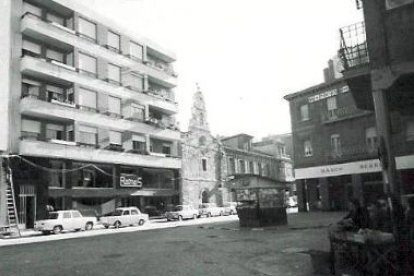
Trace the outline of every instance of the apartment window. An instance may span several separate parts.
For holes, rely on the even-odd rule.
[[[341,156],[342,154],[341,144],[340,135],[338,134],[332,134],[330,140],[331,138],[331,148],[333,156]]]
[[[79,129],[79,139],[81,144],[94,145],[96,145],[97,141],[97,129],[92,127],[82,126],[80,126]]]
[[[42,15],[42,9],[36,6],[26,2],[23,2],[23,14],[29,13],[32,14],[37,15],[35,16],[41,17]]]
[[[67,141],[73,141],[75,140],[74,129],[73,125],[69,125],[71,126],[67,126],[66,129],[66,135]]]
[[[40,57],[42,52],[41,45],[31,41],[27,40],[24,39],[22,43],[22,50],[24,55],[28,55],[36,57]]]
[[[122,133],[120,132],[115,131],[111,131],[110,130],[109,135],[110,144],[117,145],[121,145],[122,143]]]
[[[406,127],[406,140],[409,141],[414,141],[414,121],[410,120],[412,121],[408,121]]]
[[[207,159],[206,158],[202,158],[201,162],[202,160],[202,169],[203,171],[207,171]]]
[[[110,31],[108,31],[107,40],[107,44],[108,48],[114,50],[119,51],[120,47],[120,37],[119,35],[114,33]]]
[[[23,138],[36,139],[37,139],[41,131],[41,123],[38,121],[30,120],[26,119],[22,119],[21,124],[22,122],[21,128],[22,134],[21,134]]]
[[[60,140],[64,140],[64,127],[63,125],[51,124],[47,124],[46,127],[46,137],[49,141],[51,139]]]
[[[368,150],[368,152],[372,153],[377,151],[378,141],[376,128],[374,127],[370,127],[365,130],[366,145]]]
[[[132,135],[132,147],[134,150],[141,151],[143,154],[146,150],[146,142],[145,137],[140,135],[134,135],[136,134]]]
[[[121,99],[116,97],[108,96],[108,109],[109,113],[116,114],[121,114]]]
[[[304,140],[304,154],[306,157],[311,156],[313,155],[313,151],[311,142],[310,140],[306,140],[305,142]]]
[[[97,73],[97,59],[91,56],[81,53],[79,53],[79,71],[87,73],[96,77]]]
[[[112,64],[108,64],[108,80],[111,81],[116,82],[118,85],[121,81],[121,68],[117,66]]]
[[[139,75],[135,74],[131,74],[130,76],[131,80],[131,84],[130,85],[133,89],[137,89],[138,91],[142,91],[144,86],[144,84],[143,77]]]
[[[53,100],[61,102],[65,101],[64,100],[64,89],[59,87],[50,85],[46,85],[47,96],[47,100],[50,102]]]
[[[234,158],[229,158],[228,161],[229,166],[229,170],[228,174],[230,174],[230,175],[235,173],[235,162]]]
[[[337,115],[336,109],[337,111],[337,104],[336,97],[331,97],[327,99],[327,103],[328,115],[329,118],[335,118],[337,117],[336,113]]]
[[[162,148],[162,152],[163,154],[170,155],[171,153],[171,145],[166,143],[163,143]]]
[[[96,38],[97,28],[96,24],[89,21],[85,19],[81,18],[79,18],[79,32],[82,36],[90,39],[96,41]]]
[[[140,105],[132,104],[131,107],[132,112],[132,116],[135,120],[136,119],[143,121],[145,118],[145,107]]]
[[[254,174],[254,163],[255,162],[251,161],[249,163],[249,172],[252,174]]]
[[[262,175],[263,174],[262,167],[262,163],[260,162],[259,161],[257,165],[258,171],[258,175]]]
[[[80,107],[91,110],[96,110],[97,106],[97,96],[96,92],[80,88],[79,93],[79,103]]]
[[[281,157],[282,156],[286,156],[285,146],[283,145],[278,145],[277,148],[278,146],[278,151]]]
[[[253,162],[253,173],[255,174],[259,174],[258,162],[257,164],[257,162]]]
[[[130,42],[130,55],[132,58],[136,58],[142,60],[143,56],[143,46],[140,45],[136,43],[132,42]]]
[[[242,174],[246,173],[246,164],[244,160],[239,160],[239,173],[243,173]]]
[[[301,105],[300,108],[300,115],[301,121],[309,120],[309,108],[307,104],[303,105]]]
[[[25,96],[31,97],[38,98],[39,96],[40,87],[41,83],[36,81],[34,81],[27,79],[23,79],[22,82],[22,97],[27,97]]]
[[[57,23],[58,24],[62,26],[65,26],[65,19],[57,15],[51,13],[47,13],[46,18],[49,22]]]
[[[53,50],[51,49],[47,49],[46,52],[46,56],[48,59],[57,61],[61,63],[64,63],[64,54],[58,51]]]

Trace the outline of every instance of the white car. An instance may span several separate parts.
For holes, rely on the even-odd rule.
[[[49,212],[48,219],[36,221],[34,226],[35,230],[43,232],[44,234],[52,232],[56,234],[61,232],[64,230],[73,230],[78,231],[82,229],[87,230],[91,230],[97,223],[96,217],[85,217],[77,210],[66,210],[62,211]]]
[[[192,218],[195,219],[198,217],[198,210],[189,205],[176,205],[172,210],[165,213],[165,217],[167,218],[167,221],[176,220],[180,220]]]
[[[142,225],[149,220],[148,214],[141,213],[137,207],[121,207],[116,209],[113,213],[110,213],[101,217],[100,222],[105,226],[103,227],[108,228],[111,226],[118,228],[123,226]]]
[[[224,209],[223,207],[219,207],[214,203],[204,203],[199,206],[199,217],[206,216],[206,217],[219,216],[223,216],[224,214]]]

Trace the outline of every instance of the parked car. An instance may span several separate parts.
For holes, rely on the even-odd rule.
[[[190,205],[178,205],[171,209],[173,210],[167,211],[165,214],[166,219],[167,217],[167,221],[176,220],[188,219],[191,218],[196,219],[198,216],[198,210],[194,208]]]
[[[216,216],[220,216],[224,215],[224,209],[223,207],[219,207],[214,203],[204,203],[199,206],[199,217],[205,216],[208,217]]]
[[[156,206],[148,205],[144,207],[144,212],[148,214],[150,218],[151,217],[158,217],[163,216],[163,211],[156,208]]]
[[[105,228],[109,228],[111,226],[117,228],[125,226],[131,226],[135,224],[140,226],[149,220],[148,214],[141,213],[137,207],[120,207],[113,212],[105,215],[100,218],[100,222],[104,225]]]
[[[73,230],[78,231],[82,229],[87,230],[91,230],[97,223],[96,217],[85,217],[77,210],[66,210],[60,211],[50,212],[47,219],[36,221],[34,226],[35,230],[42,231],[44,234],[52,232],[56,234],[60,233],[64,230]]]
[[[228,202],[223,205],[224,210],[224,214],[227,215],[236,215],[237,213],[236,206],[237,208],[237,202]]]

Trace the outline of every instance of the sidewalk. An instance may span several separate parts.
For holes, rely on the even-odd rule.
[[[101,225],[96,225],[92,231],[70,232],[54,235],[42,235],[42,233],[31,229],[25,230],[21,230],[21,238],[10,238],[0,239],[0,247],[12,245],[68,239],[88,237],[102,235],[140,231],[146,231],[150,230],[172,228],[188,226],[194,226],[198,225],[202,228],[230,230],[236,231],[243,230],[250,230],[255,231],[266,230],[299,230],[326,227],[343,217],[345,213],[333,212],[313,212],[309,213],[298,213],[288,214],[288,226],[283,226],[256,228],[239,228],[238,216],[230,216],[207,218],[203,218],[195,220],[190,220],[170,222],[166,222],[160,219],[152,220],[148,223],[142,226],[138,226],[115,229],[114,228],[106,229]]]

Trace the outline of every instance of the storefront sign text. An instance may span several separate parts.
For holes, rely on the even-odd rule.
[[[130,174],[121,174],[120,179],[120,186],[123,187],[142,188],[143,183],[142,182],[142,178],[137,176],[138,175]]]

